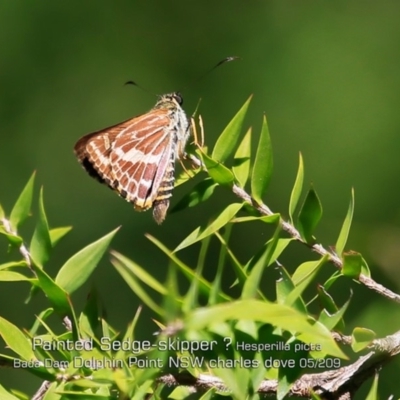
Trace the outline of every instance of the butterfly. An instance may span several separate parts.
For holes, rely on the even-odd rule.
[[[75,154],[82,165],[89,175],[108,186],[133,205],[136,211],[145,211],[153,207],[153,217],[158,224],[162,223],[165,219],[174,184],[174,178],[175,162],[185,157],[185,146],[190,135],[191,129],[189,121],[182,107],[183,100],[179,92],[160,96],[154,107],[146,113],[109,127],[84,136],[78,140],[74,147]]]

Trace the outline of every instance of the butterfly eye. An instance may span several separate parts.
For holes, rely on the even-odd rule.
[[[173,94],[173,98],[176,100],[179,105],[182,105],[183,103],[183,99],[180,93],[178,92],[177,92]]]

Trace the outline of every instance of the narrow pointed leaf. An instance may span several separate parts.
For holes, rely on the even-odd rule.
[[[201,240],[217,231],[230,222],[240,209],[242,208],[243,204],[239,203],[233,203],[227,207],[207,226],[203,229],[197,229],[184,239],[176,248],[174,252],[181,250]]]
[[[290,220],[293,225],[294,222],[294,214],[300,198],[303,186],[304,176],[304,168],[302,155],[303,154],[299,153],[299,165],[294,185],[291,193],[289,205],[289,212]]]
[[[238,148],[234,156],[234,163],[232,169],[237,181],[242,188],[244,188],[249,177],[250,172],[251,150],[251,136],[252,130],[249,128]]]
[[[18,227],[23,223],[30,214],[31,207],[34,187],[35,173],[33,173],[28,182],[21,193],[12,210],[10,216],[10,222],[13,229],[17,231]]]
[[[272,150],[270,136],[266,118],[264,115],[260,137],[252,173],[251,182],[251,190],[252,196],[258,203],[262,204],[262,198],[266,191],[272,174],[273,164]]]
[[[147,234],[146,237],[154,244],[165,254],[169,257],[169,259],[175,263],[184,276],[186,276],[191,283],[196,278],[199,282],[199,291],[207,297],[209,296],[211,289],[211,284],[201,276],[198,276],[194,270],[180,260],[173,251],[169,250],[165,245],[158,240],[152,236]],[[230,297],[221,292],[218,295],[218,301],[229,301]]]
[[[317,288],[318,294],[318,298],[321,305],[330,315],[332,315],[338,312],[339,310],[334,300],[330,294],[326,291],[324,286],[320,285],[319,284]],[[344,332],[345,326],[344,321],[342,318],[335,326],[335,330],[339,332]]]
[[[365,400],[379,400],[380,398],[378,394],[378,387],[379,375],[376,371],[373,382],[367,396]],[[389,399],[390,400],[394,398],[392,395]]]
[[[376,336],[375,332],[369,329],[356,327],[353,331],[352,334],[352,342],[351,346],[354,352],[358,352],[363,350],[367,347],[375,340]]]
[[[18,400],[21,399],[17,397],[8,392],[0,383],[0,398],[3,400]]]
[[[321,345],[325,353],[335,356],[346,358],[344,354],[339,348],[332,338],[329,330],[325,328],[322,324],[316,323],[312,325],[308,321],[307,315],[302,314],[285,305],[276,304],[261,300],[248,299],[221,304],[204,308],[199,308],[195,310],[187,316],[184,326],[188,330],[198,331],[221,322],[243,319],[253,321],[258,321],[271,324],[288,331],[294,331],[298,332],[298,338],[302,341]]]
[[[252,259],[251,264],[248,269],[248,277],[243,288],[241,296],[242,299],[248,299],[252,298],[256,296],[259,290],[259,286],[261,279],[263,271],[267,268],[270,263],[270,259],[274,252],[278,242],[281,229],[282,228],[278,225],[275,231],[273,238],[263,247],[263,251]]]
[[[0,316],[0,335],[8,347],[22,358],[22,359],[27,361],[32,359],[36,359],[33,352],[31,342],[19,328],[10,322]]]
[[[342,260],[343,258],[342,274],[349,277],[356,279],[358,278],[361,272],[363,263],[363,259],[360,253],[354,252],[355,251],[351,251],[349,252],[343,253]]]
[[[72,310],[69,298],[67,293],[58,285],[54,281],[46,272],[35,264],[33,264],[32,267],[36,273],[39,284],[40,287],[48,298],[55,310],[62,316],[67,315],[69,316],[72,315]]]
[[[41,188],[39,199],[38,218],[34,233],[30,245],[30,253],[33,260],[38,266],[43,266],[48,261],[52,247],[47,219],[45,212],[43,200],[43,188]]]
[[[33,279],[26,277],[26,276],[16,272],[10,271],[0,271],[0,282],[5,281],[30,281]]]
[[[229,123],[219,137],[214,147],[212,154],[212,158],[219,161],[219,162],[223,162],[227,159],[234,149],[238,141],[241,131],[244,119],[246,115],[252,96],[244,103],[244,104],[238,112]]]
[[[112,259],[111,261],[116,270],[117,270],[124,280],[132,290],[139,298],[143,304],[145,304],[148,308],[152,310],[160,316],[163,315],[163,310],[152,298],[149,294],[142,286],[138,281],[135,275],[128,269],[126,265],[122,264],[118,259]]]
[[[49,233],[52,247],[56,247],[54,246],[73,228],[70,226],[65,226],[67,227],[62,227],[50,229]]]
[[[235,178],[233,172],[229,170],[229,169],[219,162],[213,159],[204,153],[201,153],[202,160],[207,169],[208,175],[217,183],[223,185],[233,185]]]
[[[313,187],[311,187],[304,202],[300,211],[299,218],[299,228],[303,239],[308,243],[313,243],[313,235],[314,231],[320,220],[322,216],[322,206],[316,192]]]
[[[276,283],[276,288],[277,304],[286,304],[286,300],[289,294],[294,290],[295,290],[295,286],[289,274],[286,269],[282,266],[279,267],[280,279]],[[292,306],[296,310],[305,314],[307,313],[307,309],[305,303],[299,296],[295,301]]]
[[[118,230],[118,228],[108,234],[87,246],[71,257],[61,268],[56,278],[56,283],[62,287],[66,292],[70,294],[84,284],[98,264],[100,260],[110,245],[112,239]]]
[[[171,211],[171,213],[195,206],[200,203],[205,201],[209,199],[213,193],[218,184],[214,182],[214,180],[210,178],[206,178],[206,179],[200,182],[194,186],[192,190],[183,197],[175,206]]]
[[[350,298],[339,310],[332,314],[328,312],[328,311],[324,309],[321,313],[319,317],[318,321],[325,325],[328,329],[332,330],[335,328],[336,332],[337,331],[336,327],[337,327],[339,323],[341,326],[344,326],[343,316],[348,307],[350,303]]]
[[[309,285],[315,277],[319,270],[324,265],[328,258],[328,256],[323,256],[320,260],[314,261],[306,262],[300,265],[296,270],[292,277],[292,280],[295,285],[295,289],[288,295],[285,301],[286,305],[290,306],[300,297],[303,292]]]
[[[354,206],[355,202],[354,195],[354,188],[352,188],[351,193],[351,198],[348,210],[344,221],[338,238],[336,244],[336,253],[340,256],[341,256],[345,247],[349,234],[353,217],[354,211]]]

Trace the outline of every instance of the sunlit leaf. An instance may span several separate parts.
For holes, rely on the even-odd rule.
[[[292,225],[294,222],[294,214],[300,198],[302,190],[304,178],[304,168],[302,155],[303,154],[299,153],[299,165],[294,185],[291,193],[289,205],[289,214]]]
[[[304,240],[308,243],[313,243],[313,235],[314,231],[320,220],[322,216],[322,206],[316,192],[312,186],[308,193],[300,211],[299,216],[299,226],[301,234]]]
[[[112,239],[118,230],[118,228],[87,246],[71,257],[61,268],[57,275],[55,282],[69,294],[73,292],[81,286],[89,277],[110,245]]]
[[[239,203],[233,203],[226,207],[212,222],[202,229],[198,228],[186,237],[176,248],[174,252],[181,250],[201,240],[217,231],[230,222],[240,209],[242,208],[243,204]]]
[[[277,304],[286,304],[286,300],[289,294],[294,290],[295,290],[295,286],[289,274],[286,269],[282,266],[279,267],[280,279],[276,283],[276,288]],[[304,302],[301,297],[298,297],[292,305],[293,308],[305,314],[307,313],[307,309]]]
[[[293,304],[297,299],[309,285],[313,280],[320,269],[328,260],[328,256],[327,255],[316,261],[304,262],[297,268],[292,277],[292,280],[296,288],[286,297],[285,304],[289,306]]]
[[[298,312],[287,306],[253,299],[230,302],[204,308],[198,308],[188,315],[185,322],[185,328],[188,330],[198,331],[224,321],[244,319],[263,322],[276,326],[288,331],[294,331],[298,332],[298,339],[307,343],[319,344],[324,350],[328,354],[335,356],[346,358],[344,354],[339,348],[332,338],[329,330],[319,323],[309,324],[307,315]]]
[[[348,210],[344,221],[338,238],[336,244],[336,253],[340,256],[341,256],[345,247],[348,237],[351,226],[352,221],[354,212],[354,206],[355,202],[354,195],[354,190],[352,187],[351,194],[351,198]]]
[[[233,172],[229,170],[229,169],[219,162],[213,159],[204,153],[201,153],[202,160],[205,166],[210,177],[217,183],[223,185],[233,185],[235,178]]]
[[[0,398],[3,400],[20,400],[19,398],[15,396],[10,393],[1,385],[0,386]]]
[[[376,336],[375,332],[369,329],[357,327],[353,330],[352,335],[352,341],[351,346],[354,352],[358,352],[363,350],[370,345],[375,340]]]
[[[175,206],[171,211],[171,213],[184,209],[196,206],[196,205],[209,199],[213,193],[218,184],[214,182],[214,180],[210,178],[207,178],[195,185],[192,190],[183,197]]]
[[[31,207],[34,187],[35,173],[33,173],[28,182],[21,193],[14,206],[11,212],[10,217],[10,222],[13,229],[17,231],[18,227],[23,223],[30,214]]]
[[[358,278],[361,272],[363,263],[363,259],[360,253],[354,252],[355,251],[351,251],[343,253],[342,258],[343,261],[342,272],[343,275],[356,279]]]
[[[377,372],[376,372],[374,377],[372,385],[369,391],[365,400],[379,400],[378,390],[378,386],[379,376]]]
[[[165,245],[151,235],[147,234],[146,237],[154,244],[165,254],[166,254],[171,261],[176,264],[176,265],[182,273],[191,282],[196,278],[199,282],[199,291],[207,297],[210,295],[211,288],[211,284],[201,276],[198,276],[194,270],[180,260],[173,251],[169,250]],[[218,293],[218,301],[223,301],[221,300],[227,301],[231,298],[222,292]]]
[[[262,198],[268,186],[272,174],[273,164],[273,160],[271,142],[266,118],[264,115],[261,132],[253,168],[251,179],[251,190],[252,196],[258,203],[262,204]]]
[[[29,281],[33,279],[31,278],[29,278],[19,273],[11,271],[0,271],[0,281]]]
[[[220,162],[224,162],[234,149],[239,139],[244,119],[246,115],[252,96],[244,103],[244,104],[238,112],[229,123],[219,137],[214,147],[212,154],[212,158]]]
[[[340,325],[344,326],[343,316],[348,307],[350,303],[350,298],[338,311],[332,314],[327,311],[326,309],[322,310],[322,311],[318,319],[318,321],[325,325],[328,329],[332,330],[338,326],[339,323]]]
[[[244,188],[249,177],[250,172],[251,150],[251,132],[252,134],[251,128],[249,128],[238,148],[234,156],[234,162],[232,170],[240,186]]]
[[[317,286],[318,295],[318,299],[322,307],[326,310],[329,315],[333,315],[337,313],[339,309],[331,295],[326,291],[324,286],[320,285]],[[342,318],[335,326],[335,330],[339,332],[343,332],[345,328],[344,320]]]
[[[72,315],[72,310],[69,297],[67,293],[58,285],[53,280],[46,272],[35,264],[33,264],[32,267],[36,273],[40,288],[41,288],[57,312],[63,316],[66,315]]]
[[[36,358],[33,352],[31,342],[19,328],[10,322],[0,316],[0,334],[8,348],[9,348],[21,357],[22,359],[27,361]]]
[[[37,265],[42,267],[48,261],[52,247],[47,219],[45,212],[43,200],[43,188],[41,188],[39,198],[39,202],[37,223],[35,229],[30,245],[30,253],[33,260]]]
[[[242,291],[241,298],[244,299],[249,299],[255,297],[259,291],[259,285],[261,280],[262,274],[265,269],[270,263],[270,259],[274,252],[279,239],[279,236],[281,229],[280,225],[278,225],[275,230],[273,238],[263,247],[262,252],[253,257],[247,270],[248,276]]]
[[[69,233],[72,228],[71,226],[65,226],[67,227],[62,227],[50,229],[49,233],[52,247],[56,247],[55,246],[67,233]]]

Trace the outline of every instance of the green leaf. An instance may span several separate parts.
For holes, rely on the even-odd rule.
[[[0,398],[3,400],[19,400],[19,398],[15,396],[10,393],[1,385],[0,386]]]
[[[219,137],[214,147],[212,154],[212,158],[220,162],[224,162],[232,152],[236,145],[238,141],[240,133],[242,128],[243,122],[249,106],[252,97],[251,95],[238,112],[229,123]]]
[[[4,210],[3,209],[0,203],[0,220],[4,218],[5,216]]]
[[[42,267],[48,261],[52,247],[47,219],[45,212],[43,200],[43,188],[41,188],[39,197],[39,201],[38,220],[36,226],[30,245],[30,254],[32,259],[37,265]]]
[[[66,226],[68,227],[62,227],[50,229],[49,233],[52,247],[56,247],[54,246],[73,228],[70,226]]]
[[[249,177],[250,171],[251,149],[251,136],[252,130],[249,128],[237,150],[234,157],[234,161],[232,169],[237,181],[242,188],[244,188]]]
[[[280,214],[271,214],[273,215],[263,216],[247,216],[234,218],[231,222],[234,223],[240,223],[258,220],[259,221],[270,224],[271,223],[275,223],[279,221],[280,219]]]
[[[291,306],[299,297],[308,286],[315,277],[321,267],[325,264],[328,259],[328,255],[326,255],[319,260],[307,262],[302,263],[296,270],[292,276],[292,280],[295,286],[295,288],[287,297],[285,301],[285,305]]]
[[[356,327],[353,331],[352,334],[352,341],[351,346],[354,352],[359,352],[363,350],[367,347],[375,340],[376,336],[375,332],[369,329]]]
[[[331,315],[332,315],[340,311],[331,295],[327,292],[324,286],[320,285],[318,285],[317,289],[318,293],[318,297],[319,301],[324,309]],[[335,326],[335,330],[339,332],[344,332],[345,326],[344,321],[342,318]]]
[[[354,188],[352,188],[351,193],[351,198],[348,210],[344,221],[338,238],[336,244],[336,253],[340,256],[341,256],[345,247],[349,234],[354,212],[354,206],[355,202],[354,195]]]
[[[36,359],[36,358],[32,349],[32,343],[19,328],[10,322],[0,316],[0,334],[8,347],[24,360],[26,361]]]
[[[278,225],[275,230],[273,238],[263,247],[262,252],[256,255],[251,261],[247,270],[248,272],[248,277],[243,288],[241,296],[242,299],[249,299],[255,297],[259,291],[259,287],[263,271],[265,270],[270,263],[270,260],[276,248],[278,242],[281,229],[280,225]]]
[[[299,218],[299,226],[302,237],[307,243],[313,243],[313,233],[320,220],[322,216],[322,206],[316,192],[312,186],[308,193],[300,211]]]
[[[251,190],[252,196],[256,202],[262,204],[262,196],[264,195],[269,183],[272,174],[273,164],[272,150],[269,132],[266,117],[264,115],[260,138],[255,159],[251,180]]]
[[[30,214],[31,205],[32,201],[34,185],[35,176],[35,172],[34,172],[18,198],[11,212],[10,217],[10,222],[13,229],[17,231],[18,227],[23,223]]]
[[[211,289],[211,284],[206,280],[202,277],[197,275],[195,271],[180,260],[173,251],[169,250],[166,246],[155,238],[150,235],[146,234],[145,236],[154,244],[165,254],[166,254],[173,263],[175,263],[180,270],[188,279],[191,283],[195,279],[199,281],[199,289],[204,296],[208,297],[210,293]],[[225,295],[222,291],[218,295],[218,301],[226,300],[224,301],[230,300],[229,296]]]
[[[57,284],[70,294],[84,284],[94,270],[109,246],[112,239],[118,230],[118,228],[87,246],[71,257],[61,268],[55,280]]]
[[[291,193],[289,205],[289,212],[290,220],[293,225],[294,222],[294,214],[300,198],[302,190],[304,178],[304,167],[302,155],[303,154],[299,153],[299,165],[295,182]]]
[[[353,251],[348,251],[350,252],[343,253],[342,257],[343,263],[342,270],[342,274],[351,278],[358,279],[362,269],[363,261],[361,254]]]
[[[200,168],[191,168],[189,173],[188,175],[188,171],[184,170],[175,178],[174,187],[175,188],[194,178],[198,173],[202,171],[202,169]]]
[[[137,277],[136,277],[134,272],[125,264],[121,262],[117,259],[111,259],[111,262],[115,268],[117,270],[124,280],[141,301],[145,305],[154,312],[160,316],[164,315],[164,309],[158,305],[147,292],[138,281]],[[166,294],[167,292],[163,293]]]
[[[217,183],[223,185],[233,185],[235,178],[233,172],[229,170],[229,169],[219,162],[214,160],[204,153],[202,151],[201,156],[202,160],[207,169],[209,176]]]
[[[366,400],[379,400],[378,391],[378,385],[379,375],[376,371],[374,378],[371,388],[367,395]]]
[[[239,203],[233,203],[228,206],[207,226],[203,228],[198,228],[186,237],[176,248],[174,252],[181,250],[203,239],[217,231],[230,222],[240,209],[242,208],[243,204]]]
[[[31,281],[32,279],[33,278],[29,278],[19,273],[10,271],[1,271],[0,269],[0,282],[3,281]]]
[[[195,185],[193,189],[182,198],[175,206],[171,211],[171,213],[184,209],[196,206],[198,204],[207,200],[210,198],[218,184],[214,182],[214,180],[210,178],[206,178],[206,179],[202,181]]]
[[[198,308],[188,315],[184,324],[186,330],[198,331],[222,322],[230,320],[238,320],[243,319],[253,321],[258,321],[271,324],[287,331],[294,331],[298,333],[298,339],[306,343],[312,343],[321,345],[324,351],[328,354],[335,356],[346,358],[344,354],[339,348],[332,338],[329,330],[319,323],[309,324],[307,316],[300,313],[287,306],[253,299],[248,299],[221,304],[204,308]]]
[[[282,265],[279,268],[280,275],[280,279],[276,283],[276,288],[277,304],[286,304],[286,300],[290,293],[295,290],[295,286],[289,274],[286,269]],[[292,306],[293,308],[302,313],[305,314],[307,313],[307,309],[305,304],[301,297],[298,297],[294,302]]]
[[[332,330],[338,326],[339,323],[342,326],[344,326],[343,316],[348,307],[350,303],[350,298],[338,311],[333,314],[329,313],[326,309],[322,310],[318,320],[320,322],[329,329]]]
[[[41,288],[52,304],[55,310],[62,316],[66,315],[71,316],[72,314],[72,310],[70,302],[68,295],[61,287],[57,285],[49,275],[42,269],[35,264],[32,264],[32,268],[36,273],[40,288]]]

